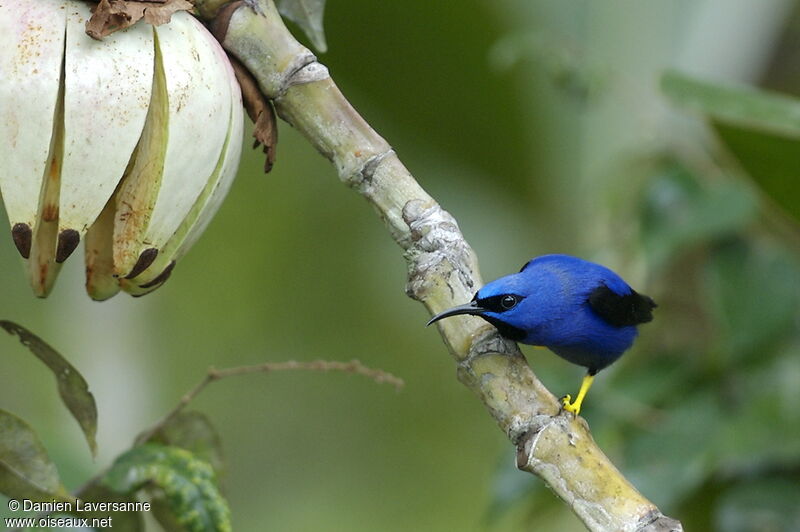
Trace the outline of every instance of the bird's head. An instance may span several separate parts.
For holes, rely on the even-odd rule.
[[[428,325],[445,318],[458,315],[473,315],[481,317],[496,327],[504,337],[517,341],[523,341],[528,334],[529,322],[532,316],[525,299],[532,295],[533,286],[520,274],[512,274],[491,282],[480,289],[469,303],[451,308],[436,315],[429,321]]]

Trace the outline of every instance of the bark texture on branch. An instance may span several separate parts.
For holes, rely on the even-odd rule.
[[[371,128],[342,95],[321,63],[288,32],[272,0],[243,0],[221,7],[212,26],[223,47],[243,64],[256,79],[262,92],[274,102],[278,115],[303,134],[316,149],[334,164],[341,180],[367,199],[374,207],[403,252],[408,265],[407,294],[435,313],[469,300],[482,283],[475,254],[462,235],[454,218],[440,207],[417,183],[386,141]],[[478,396],[517,449],[517,467],[540,476],[554,492],[566,502],[589,529],[596,531],[682,531],[680,522],[665,516],[624,478],[594,442],[584,420],[562,412],[556,399],[536,378],[516,344],[499,336],[496,330],[478,317],[464,316],[438,322],[440,333],[457,363],[458,379]],[[202,13],[204,0],[196,0]]]

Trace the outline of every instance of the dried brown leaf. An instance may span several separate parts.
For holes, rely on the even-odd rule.
[[[264,169],[267,174],[274,165],[278,135],[276,115],[271,103],[260,90],[256,81],[247,69],[232,57],[231,62],[242,92],[243,102],[249,116],[254,123],[253,135],[255,139],[254,148],[262,144],[266,159]]]
[[[169,22],[173,13],[183,10],[188,11],[193,10],[193,4],[188,0],[100,0],[98,4],[94,9],[92,17],[86,22],[86,32],[90,37],[99,40],[112,33],[129,27],[141,20],[153,25],[161,25]]]

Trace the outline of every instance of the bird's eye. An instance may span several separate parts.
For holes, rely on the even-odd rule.
[[[504,310],[509,310],[513,308],[518,302],[517,297],[513,295],[506,295],[501,298],[500,304]]]

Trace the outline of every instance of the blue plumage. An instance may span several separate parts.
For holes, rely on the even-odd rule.
[[[510,294],[522,296],[521,301],[511,309],[500,312],[486,312],[482,317],[500,321],[526,332],[524,338],[518,340],[522,343],[547,347],[570,362],[598,371],[612,363],[631,346],[637,334],[636,326],[617,327],[608,323],[590,307],[589,297],[599,286],[604,285],[617,295],[623,296],[632,293],[630,286],[611,270],[600,265],[567,255],[546,255],[530,261],[521,272],[500,278],[478,290],[477,300],[499,295]]]
[[[618,275],[606,267],[578,258],[566,255],[546,255],[531,260],[519,272],[492,281],[479,290],[471,302],[438,314],[429,323],[457,314],[470,314],[479,316],[496,326],[502,335],[525,344],[545,346],[566,360],[588,368],[589,378],[615,361],[631,346],[637,335],[637,325],[651,320],[655,304],[651,298],[637,293]],[[574,411],[578,411],[581,405],[579,400]],[[585,392],[582,388],[581,401]]]

